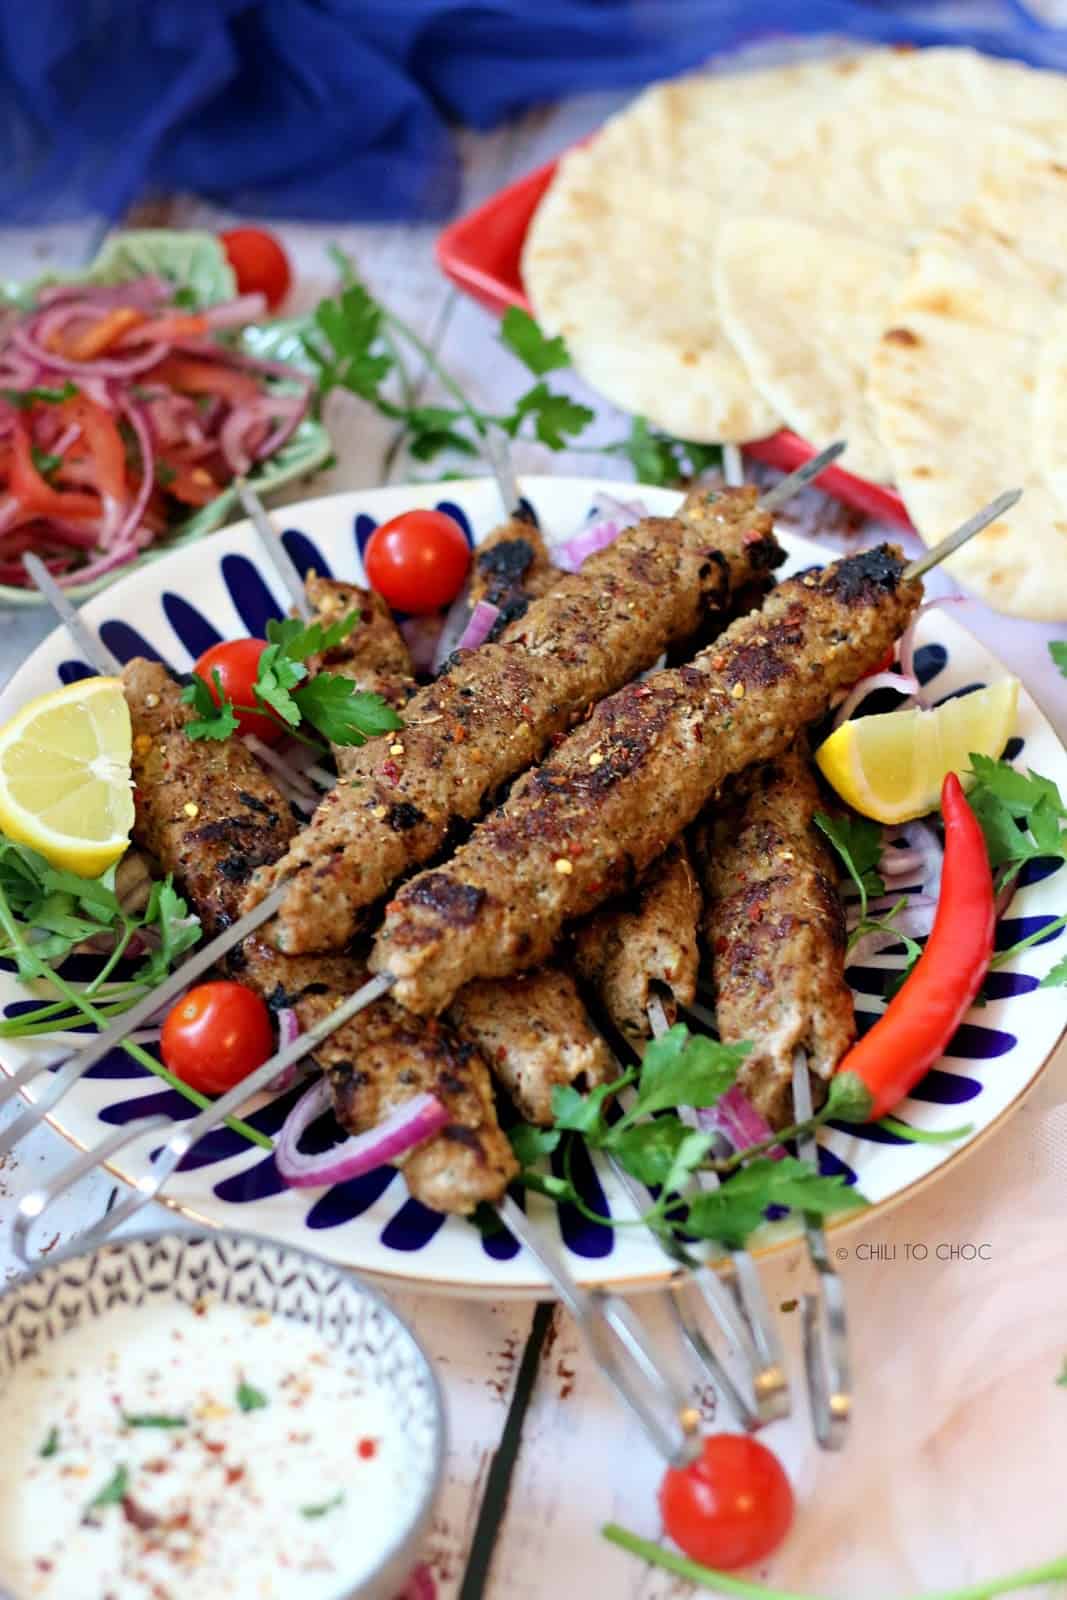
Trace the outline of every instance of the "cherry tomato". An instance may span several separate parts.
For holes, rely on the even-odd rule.
[[[273,1032],[269,1010],[259,995],[237,982],[220,980],[194,987],[170,1009],[162,1027],[161,1049],[164,1063],[183,1082],[205,1094],[216,1095],[226,1092],[271,1057],[274,1047]]]
[[[276,309],[284,299],[290,287],[291,271],[287,256],[275,236],[263,230],[251,227],[237,227],[220,233],[219,238],[236,276],[239,293],[263,293],[271,310]]]
[[[719,1434],[704,1438],[702,1456],[688,1468],[667,1470],[660,1488],[660,1507],[666,1531],[687,1556],[714,1569],[730,1571],[764,1559],[778,1547],[793,1521],[794,1501],[789,1481],[777,1457],[756,1440],[743,1435]]]
[[[256,705],[254,690],[261,655],[267,647],[265,641],[251,637],[229,641],[223,641],[209,648],[194,665],[194,673],[206,683],[216,704],[220,702],[213,675],[218,673],[224,695],[237,707]],[[284,730],[267,715],[238,711],[240,732],[254,734],[268,744],[276,743],[283,735]]]
[[[401,514],[378,527],[370,537],[363,556],[369,582],[392,608],[419,615],[432,613],[453,601],[464,583],[472,554],[459,523],[439,510],[416,510]]]

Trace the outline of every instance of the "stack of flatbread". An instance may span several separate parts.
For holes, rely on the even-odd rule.
[[[522,269],[535,314],[548,331],[566,336],[577,369],[612,401],[684,439],[745,442],[787,425],[818,445],[840,435],[850,442],[843,464],[862,477],[898,486],[917,530],[931,544],[1006,487],[1024,486],[1021,504],[955,556],[949,570],[999,610],[1045,620],[1067,618],[1067,78],[959,49],[881,52],[748,74],[713,74],[657,85],[562,161],[528,233]]]

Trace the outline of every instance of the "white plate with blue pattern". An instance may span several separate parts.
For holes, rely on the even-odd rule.
[[[285,1189],[271,1156],[224,1129],[200,1143],[167,1189],[167,1203],[198,1223],[251,1230],[324,1253],[364,1272],[457,1294],[528,1295],[545,1290],[545,1279],[505,1232],[486,1237],[465,1220],[437,1217],[408,1196],[402,1176],[389,1168],[323,1191]],[[1061,930],[989,979],[990,1000],[969,1013],[946,1054],[899,1110],[916,1127],[934,1131],[972,1124],[968,1139],[951,1145],[905,1143],[879,1129],[824,1129],[820,1137],[821,1166],[858,1182],[873,1206],[886,1205],[956,1161],[1013,1108],[1047,1063],[1067,1022],[1067,991],[1037,986],[1067,943]],[[128,575],[83,608],[116,656],[151,655],[182,671],[217,639],[262,634],[267,619],[283,612],[286,594],[245,522]],[[474,480],[352,492],[289,506],[275,516],[294,563],[362,583],[361,551],[376,524],[412,507],[438,507],[457,517],[475,543],[499,521],[499,497],[491,481]],[[182,1119],[191,1114],[189,1104],[118,1051],[101,1062],[68,1094],[51,1121],[57,1130],[82,1149],[133,1118],[163,1111]],[[529,1202],[541,1225],[560,1242],[579,1281],[636,1290],[663,1283],[670,1268],[641,1229],[610,1230],[534,1195]],[[920,619],[916,670],[938,700],[990,681],[1005,671],[996,658],[940,609]],[[524,488],[544,527],[563,536],[582,523],[598,489],[627,498],[638,492],[654,514],[669,514],[679,501],[674,492],[596,480],[531,477]],[[0,697],[0,722],[29,699],[89,671],[63,629],[58,629],[29,658]],[[1029,872],[997,936],[1002,949],[1054,919],[1067,902],[1067,874],[1062,866]],[[1067,789],[1067,755],[1047,719],[1024,691],[1010,754]],[[891,952],[850,973],[862,1028],[880,1012],[884,970],[903,959]],[[632,1215],[611,1176],[582,1157],[575,1173],[593,1211]],[[293,1102],[292,1093],[252,1111],[249,1120],[273,1136]],[[30,992],[9,972],[0,972],[0,1003],[7,1014],[30,1003]],[[825,549],[785,536],[790,570],[826,561]],[[35,1050],[55,1054],[55,1045],[5,1041],[0,1065],[12,1072]],[[132,1183],[144,1168],[134,1156],[116,1175]],[[771,1224],[766,1245],[772,1247],[782,1226]]]

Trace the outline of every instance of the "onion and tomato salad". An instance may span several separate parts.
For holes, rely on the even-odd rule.
[[[290,366],[246,355],[228,337],[265,315],[268,298],[258,291],[198,310],[183,304],[174,286],[160,276],[148,275],[116,285],[61,285],[42,289],[33,310],[10,310],[0,324],[0,582],[26,584],[20,557],[29,550],[40,556],[61,584],[84,583],[126,564],[220,494],[234,479],[271,457],[289,440],[308,412],[313,381]]]

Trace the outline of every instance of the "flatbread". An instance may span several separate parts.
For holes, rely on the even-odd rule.
[[[753,317],[734,298],[727,317],[713,292],[722,225],[737,218],[813,225],[806,280],[813,289],[835,270],[836,234],[854,237],[857,258],[868,247],[891,253],[910,248],[973,193],[993,150],[1044,152],[1041,143],[970,104],[968,117],[921,94],[898,98],[886,84],[899,67],[895,52],[878,52],[745,74],[706,74],[659,85],[643,94],[585,145],[566,155],[530,226],[523,254],[522,273],[536,315],[548,332],[565,334],[578,372],[613,402],[684,438],[741,443],[773,432],[787,405],[790,420],[827,414],[859,419],[853,357],[831,336],[813,353],[815,398],[805,407],[796,381],[784,384],[782,361],[757,356]],[[852,460],[886,467],[868,430],[859,422]],[[855,324],[864,326],[868,307],[858,305]],[[848,317],[840,319],[842,336],[853,331]]]
[[[818,445],[843,436],[849,444],[841,463],[848,470],[875,481],[888,481],[892,470],[866,396],[867,369],[909,259],[907,252],[811,224],[772,218],[733,218],[722,223],[716,260],[715,290],[725,330],[743,356],[752,380],[793,429]]]
[[[1067,511],[1057,492],[1058,476],[1047,461],[1037,460],[1035,414],[1042,343],[1032,336],[928,312],[910,312],[885,330],[872,360],[869,393],[897,483],[912,520],[927,544],[933,544],[1006,488],[1023,487],[1023,500],[946,562],[946,570],[994,609],[1047,622],[1067,617]],[[1049,377],[1048,394],[1058,388]]]

